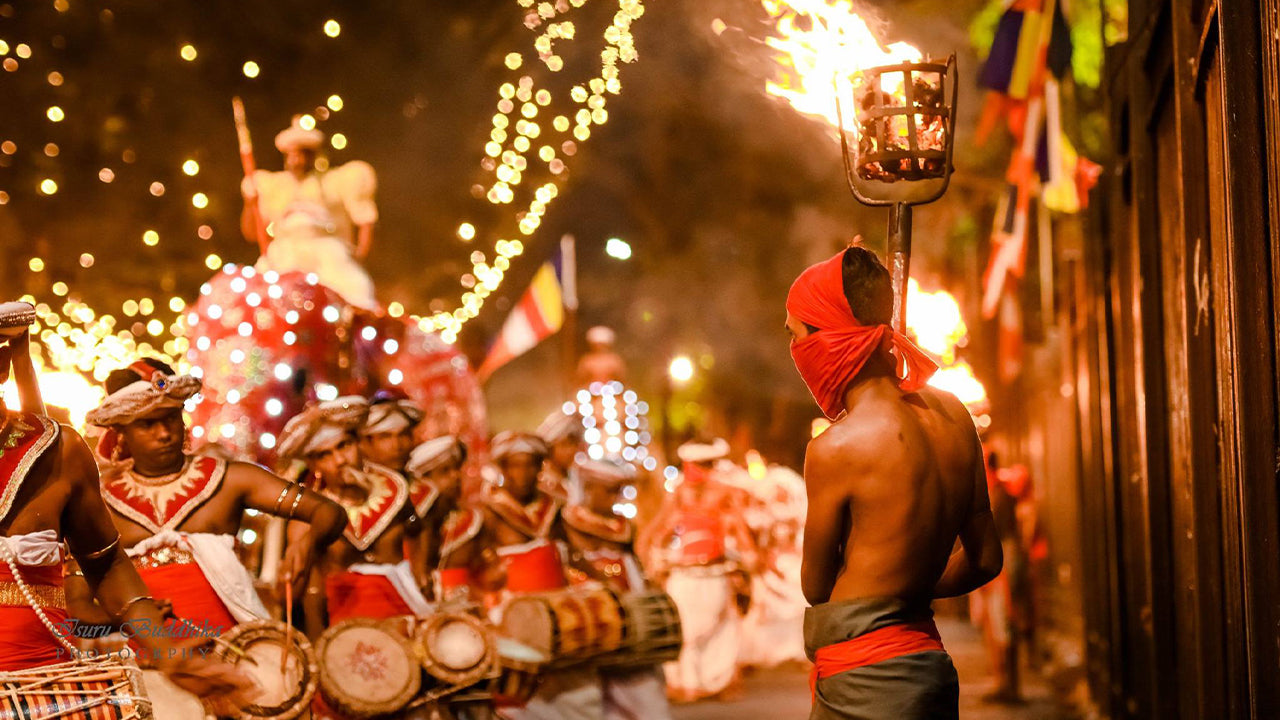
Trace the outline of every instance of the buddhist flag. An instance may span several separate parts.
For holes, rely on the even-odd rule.
[[[550,261],[543,264],[536,273],[529,287],[509,315],[484,361],[476,374],[483,383],[496,369],[533,348],[543,340],[560,330],[564,322],[565,296],[557,261]]]

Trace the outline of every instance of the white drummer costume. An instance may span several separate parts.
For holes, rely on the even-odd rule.
[[[742,617],[736,604],[730,573],[736,568],[728,559],[725,522],[713,508],[682,508],[671,522],[670,541],[663,550],[664,562],[670,568],[664,588],[677,605],[682,624],[683,647],[678,660],[665,666],[668,686],[684,700],[713,695],[726,689],[735,680],[742,633]],[[677,450],[685,466],[682,483],[699,483],[711,480],[697,465],[728,457],[729,447],[722,439],[710,444],[688,443]]]
[[[593,576],[604,579],[607,586],[619,595],[643,591],[650,585],[632,547],[635,535],[633,523],[617,514],[603,515],[582,504],[573,504],[564,508],[561,517],[573,541],[575,534],[582,537],[581,557],[594,569]],[[604,717],[610,720],[660,720],[671,717],[660,667],[652,666],[630,669],[601,669],[604,700]],[[588,460],[578,465],[575,474],[577,482],[586,485],[600,485],[613,490],[635,480],[635,472],[632,466],[597,460]]]
[[[222,633],[238,623],[267,619],[269,614],[256,592],[253,579],[237,557],[233,535],[181,532],[182,524],[220,489],[229,464],[224,459],[190,454],[178,475],[152,478],[136,474],[113,426],[125,425],[160,408],[179,408],[202,388],[200,379],[187,375],[168,376],[142,361],[129,366],[142,378],[109,395],[87,418],[87,422],[107,429],[97,444],[102,493],[107,505],[117,514],[145,528],[151,536],[125,549],[151,592],[170,601],[175,615],[209,633]]]
[[[378,309],[372,280],[353,256],[353,240],[357,228],[375,223],[379,217],[375,201],[376,175],[372,167],[363,161],[352,161],[324,171],[311,170],[300,180],[288,171],[256,171],[241,184],[245,198],[258,197],[258,212],[274,237],[255,267],[263,271],[315,273],[321,284],[335,291],[351,304],[368,309]],[[283,153],[295,148],[319,150],[325,138],[319,130],[303,128],[296,122],[275,137],[275,146]]]
[[[352,618],[382,618],[406,615],[426,616],[433,610],[416,583],[409,561],[405,559],[397,563],[355,563],[342,570],[326,572],[325,591],[330,625]],[[331,488],[319,488],[320,492],[343,506],[349,518],[342,537],[358,552],[366,552],[396,522],[409,500],[408,484],[398,472],[369,462],[362,462],[361,467],[348,469],[368,493],[364,501],[356,504],[347,501]],[[319,404],[290,419],[281,435],[280,452],[283,457],[302,458],[336,447],[364,424],[368,411],[368,401],[358,396],[347,396]]]

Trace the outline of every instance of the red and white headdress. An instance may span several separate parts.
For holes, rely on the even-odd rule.
[[[360,431],[362,435],[369,435],[381,433],[398,433],[417,425],[423,418],[425,413],[418,404],[407,398],[381,400],[374,402],[369,406],[368,414],[363,427]]]
[[[349,434],[359,429],[365,422],[369,409],[368,400],[359,396],[344,396],[331,401],[323,402],[313,406],[289,420],[282,431],[279,446],[280,457],[303,459],[309,455],[329,449],[337,445]]]
[[[447,465],[463,463],[466,456],[466,447],[454,435],[447,435],[424,442],[413,449],[405,469],[408,476],[416,478],[421,478],[429,473]]]

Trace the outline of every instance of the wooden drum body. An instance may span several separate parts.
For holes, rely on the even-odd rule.
[[[217,646],[218,657],[250,675],[261,689],[261,693],[239,718],[243,720],[292,720],[306,712],[316,691],[320,676],[317,660],[311,644],[301,631],[288,632],[286,624],[273,620],[262,620],[237,625],[222,636],[223,643]]]
[[[420,621],[414,634],[415,649],[423,668],[430,676],[447,685],[464,686],[474,684],[490,674],[496,662],[496,648],[490,627],[473,615],[463,612],[439,612]]]
[[[602,667],[630,668],[651,666],[673,661],[679,656],[682,646],[682,627],[677,607],[670,596],[659,590],[652,590],[627,594],[619,596],[619,602],[624,618],[624,640],[618,651],[601,660]]]
[[[532,697],[537,688],[540,674],[549,659],[546,655],[532,648],[505,637],[498,637],[495,643],[499,673],[490,683],[489,689],[493,704],[498,707],[523,706]]]
[[[561,590],[517,596],[506,606],[502,620],[502,634],[549,657],[551,667],[561,667],[576,664],[615,650],[622,644],[624,630],[622,611],[614,594],[604,587],[578,586]]]
[[[140,671],[135,667],[126,666],[116,658],[68,662],[0,673],[0,718],[16,718],[74,720],[142,720],[152,717],[150,703],[146,697]]]
[[[387,622],[369,619],[349,619],[329,628],[317,642],[317,655],[319,662],[319,687],[324,699],[340,713],[351,717],[368,718],[393,713],[403,708],[421,689],[422,669],[412,645],[400,630]]]

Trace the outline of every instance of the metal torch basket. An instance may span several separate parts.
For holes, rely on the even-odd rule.
[[[841,108],[837,101],[843,158],[848,184],[856,199],[869,206],[916,205],[935,201],[946,191],[951,176],[958,83],[955,78],[956,58],[953,53],[945,63],[929,62],[901,63],[862,70],[853,93],[856,148],[850,146]],[[941,148],[922,147],[920,137],[920,123],[930,124],[934,118],[941,118]],[[900,73],[903,81],[903,97],[899,100],[881,91],[883,77]],[[929,84],[936,89],[937,102],[919,96],[916,80],[937,79]],[[946,88],[950,77],[950,98]],[[905,137],[899,132],[905,123]]]

